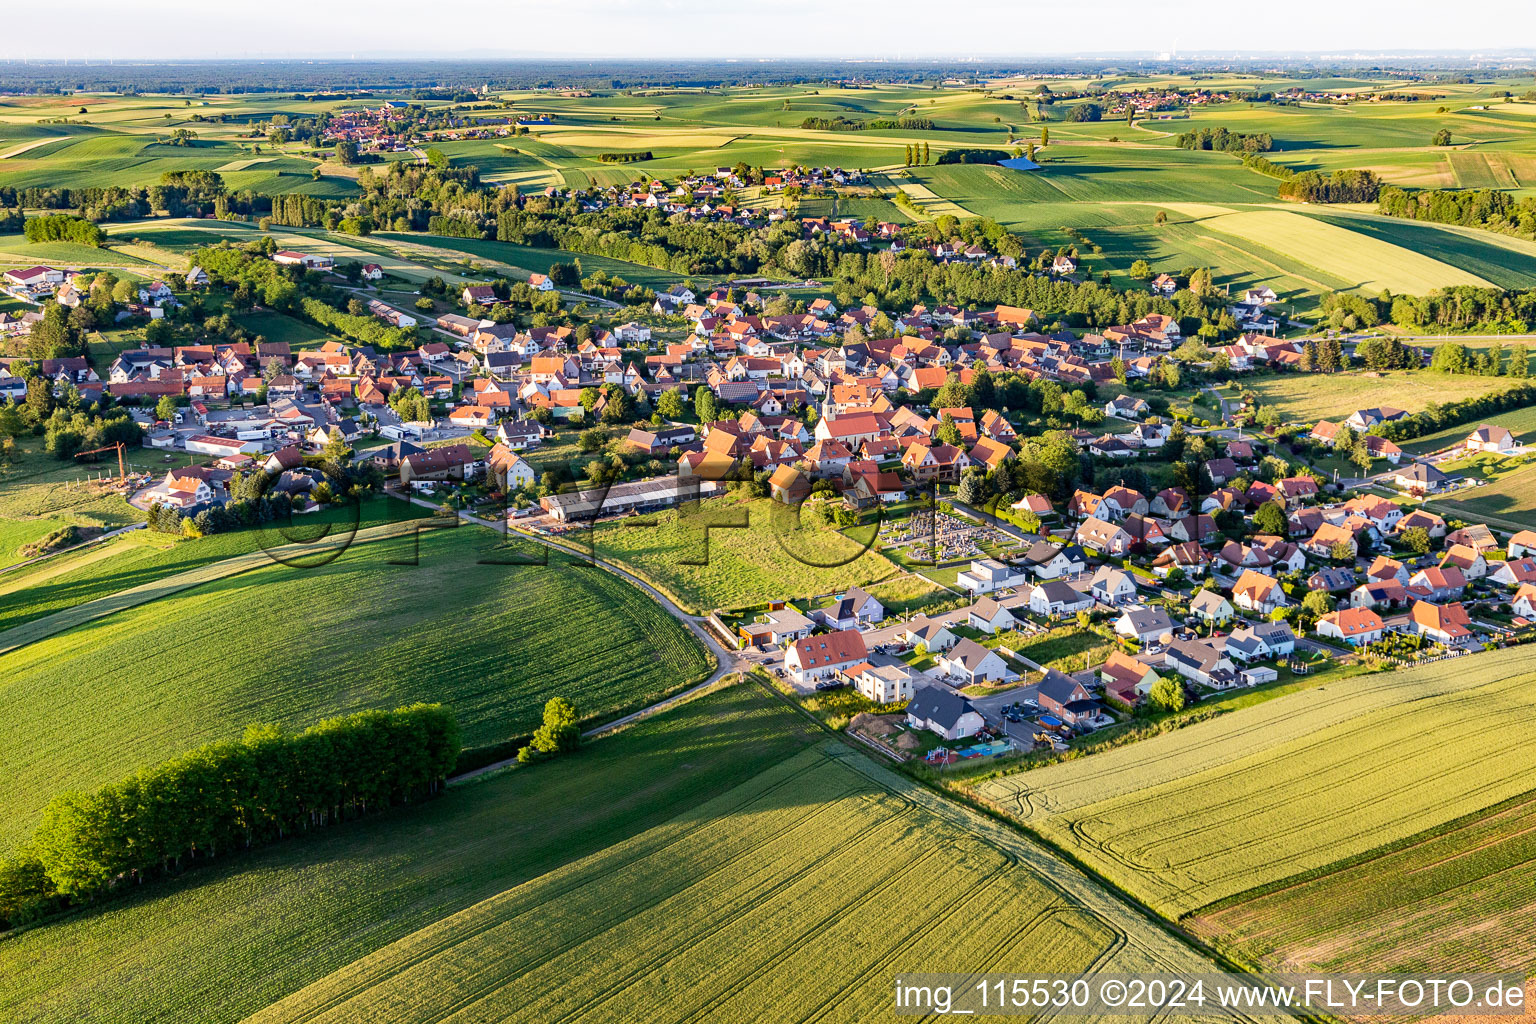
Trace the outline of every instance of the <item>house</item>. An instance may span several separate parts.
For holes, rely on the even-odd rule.
[[[1088,557],[1081,547],[1074,545],[1059,546],[1048,541],[1042,540],[1034,543],[1023,557],[1024,566],[1039,579],[1051,580],[1085,571]]]
[[[1128,705],[1135,705],[1160,678],[1152,667],[1120,651],[1113,651],[1099,669],[1099,676],[1106,694]]]
[[[984,597],[969,608],[967,619],[967,625],[982,632],[989,634],[1012,629],[1019,622],[1009,610],[990,597]]]
[[[1520,587],[1530,583],[1536,583],[1536,558],[1528,557],[1511,559],[1501,563],[1496,563],[1496,567],[1491,566],[1486,578],[1491,581],[1510,588]]]
[[[1308,589],[1332,593],[1353,590],[1357,584],[1356,575],[1352,569],[1341,567],[1328,567],[1313,573],[1307,580]]]
[[[461,480],[471,475],[477,461],[466,444],[457,444],[427,450],[409,455],[401,461],[399,472],[400,483],[408,485],[418,481]]]
[[[1397,469],[1390,478],[1395,486],[1412,494],[1421,495],[1435,492],[1445,487],[1450,480],[1449,476],[1437,468],[1427,463],[1415,461]]]
[[[915,647],[920,645],[930,652],[940,652],[952,648],[959,638],[942,623],[921,615],[909,621],[901,632],[896,635],[898,639]]]
[[[1234,630],[1222,643],[1223,650],[1231,657],[1247,662],[1266,658],[1287,656],[1294,651],[1296,638],[1289,625],[1282,621],[1267,621],[1243,626]]]
[[[1510,430],[1499,425],[1481,425],[1468,435],[1463,444],[1468,453],[1483,452],[1501,455],[1512,455],[1519,451],[1521,447]]]
[[[1381,423],[1398,421],[1407,415],[1406,411],[1388,406],[1357,410],[1352,413],[1344,422],[1357,433],[1364,434],[1373,427]]]
[[[554,290],[554,285],[552,281],[546,274],[538,273],[531,273],[527,283],[533,290],[543,292]]]
[[[1399,561],[1384,555],[1378,555],[1367,569],[1366,574],[1369,581],[1377,581],[1394,580],[1404,586],[1408,584],[1411,575],[1407,568]]]
[[[1448,546],[1463,545],[1481,553],[1497,550],[1500,546],[1498,540],[1486,524],[1474,523],[1453,532],[1446,536],[1445,541]]]
[[[1235,614],[1234,608],[1225,596],[1214,590],[1202,590],[1193,597],[1189,604],[1189,613],[1209,625],[1220,625],[1230,620]]]
[[[1166,611],[1160,607],[1145,607],[1126,610],[1114,624],[1114,632],[1142,643],[1152,643],[1173,632],[1173,624]]]
[[[855,629],[842,629],[832,633],[808,636],[794,641],[786,650],[784,662],[785,671],[798,683],[812,683],[824,680],[867,660],[867,651],[863,635]]]
[[[769,479],[770,494],[773,499],[792,505],[799,505],[807,499],[811,492],[811,479],[790,464],[786,463],[776,467]]]
[[[1128,552],[1133,545],[1134,539],[1124,528],[1115,523],[1092,517],[1082,523],[1074,533],[1074,540],[1084,547],[1094,549],[1105,555],[1120,556]]]
[[[517,452],[499,443],[492,447],[486,456],[485,461],[488,474],[503,491],[533,486],[538,479],[539,473]]]
[[[1224,650],[1205,642],[1180,640],[1175,639],[1169,644],[1164,656],[1165,665],[1187,679],[1218,689],[1227,689],[1237,685],[1239,681],[1235,666]]]
[[[1453,567],[1460,569],[1467,580],[1482,579],[1487,573],[1487,562],[1482,553],[1465,544],[1454,544],[1447,548],[1439,564],[1440,568]]]
[[[811,611],[811,617],[832,629],[842,630],[875,624],[883,620],[885,613],[884,605],[858,587],[853,587],[828,606]]]
[[[967,638],[958,640],[954,646],[938,656],[937,663],[940,672],[964,686],[995,680],[1001,681],[1011,679],[1014,675],[998,652]]]
[[[362,279],[370,281],[377,281],[382,279],[383,273],[381,266],[377,264],[370,263],[363,266],[361,273]],[[188,280],[189,286],[192,282],[190,276],[190,274]]]
[[[928,730],[947,740],[955,740],[976,735],[985,725],[983,717],[965,698],[945,688],[931,685],[918,688],[911,698],[905,715],[908,727]]]
[[[1028,580],[1026,574],[1022,571],[997,560],[991,558],[974,560],[968,570],[957,574],[956,584],[974,594],[985,594],[1000,589],[1015,586]]]
[[[1233,586],[1232,601],[1236,608],[1249,612],[1267,616],[1276,609],[1288,605],[1289,601],[1277,580],[1251,569],[1245,569]]]
[[[1052,617],[1062,617],[1091,609],[1094,603],[1093,598],[1060,580],[1047,580],[1034,588],[1029,597],[1028,608],[1037,615]]]
[[[493,287],[489,285],[466,285],[461,294],[461,300],[465,306],[482,305],[493,305],[498,301]]]
[[[1105,405],[1104,410],[1106,416],[1126,420],[1139,420],[1150,411],[1150,407],[1146,401],[1130,395],[1122,395],[1113,399]]]
[[[816,627],[816,623],[792,607],[786,607],[769,611],[758,616],[756,621],[748,626],[742,627],[742,632],[754,637],[764,639],[775,645],[801,639],[810,635]]]
[[[1136,599],[1138,591],[1131,573],[1125,570],[1106,565],[1097,569],[1090,582],[1089,593],[1098,601],[1112,606],[1123,604]]]
[[[1394,578],[1366,582],[1350,592],[1349,603],[1352,608],[1392,608],[1406,603],[1410,595],[1405,585]]]
[[[1447,601],[1460,597],[1466,586],[1466,578],[1460,569],[1453,566],[1441,567],[1437,566],[1419,570],[1410,577],[1408,586],[1421,595],[1433,601]]]
[[[1401,517],[1392,528],[1394,533],[1401,534],[1409,529],[1422,528],[1431,540],[1445,538],[1447,531],[1447,525],[1444,518],[1421,508],[1412,511]]]
[[[1073,725],[1100,718],[1103,714],[1102,708],[1081,682],[1054,669],[1047,670],[1038,688],[1038,703],[1041,710],[1056,717],[1066,724]]]
[[[1515,614],[1523,616],[1528,619],[1536,619],[1536,584],[1527,583],[1520,586],[1511,603],[1511,607]]]
[[[847,673],[858,693],[877,704],[886,704],[910,700],[914,694],[916,677],[912,670],[900,663],[883,664],[878,666],[865,662],[852,668]]]
[[[1384,634],[1384,625],[1380,616],[1369,608],[1348,607],[1327,613],[1318,620],[1316,630],[1320,636],[1338,639],[1355,647],[1379,641]]]
[[[1473,636],[1468,615],[1461,603],[1437,604],[1422,600],[1416,602],[1410,610],[1407,629],[1436,642],[1446,645],[1455,645],[1470,641]]]
[[[1522,530],[1512,536],[1506,548],[1508,557],[1512,559],[1524,557],[1528,555],[1536,555],[1536,531]]]

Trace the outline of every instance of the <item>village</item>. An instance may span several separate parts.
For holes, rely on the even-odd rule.
[[[500,300],[490,285],[465,285],[455,312],[419,317],[371,299],[369,314],[430,339],[394,353],[334,341],[300,352],[285,343],[219,343],[122,350],[100,376],[84,357],[43,361],[35,371],[91,401],[103,392],[132,405],[147,448],[210,458],[143,481],[130,500],[190,517],[230,500],[230,477],[259,468],[304,512],[318,510],[316,454],[344,451],[381,470],[390,488],[553,539],[612,517],[653,513],[753,482],[777,503],[839,506],[839,526],[890,514],[905,525],[880,536],[910,562],[949,566],[960,606],[900,619],[858,587],[815,607],[796,594],[715,630],[801,695],[850,688],[872,708],[855,731],[902,759],[919,751],[931,763],[1063,748],[1103,727],[1366,658],[1401,665],[1507,644],[1536,616],[1536,534],[1524,530],[1502,541],[1485,524],[1449,522],[1418,503],[1467,482],[1436,467],[1447,455],[1413,460],[1376,429],[1408,414],[1377,406],[1280,437],[1272,425],[1246,436],[1226,422],[1158,415],[1133,383],[1162,373],[1184,343],[1176,318],[1156,313],[1100,332],[1042,331],[1031,309],[942,306],[894,313],[816,298],[801,312],[767,314],[765,292],[726,285],[701,293],[682,285],[657,293],[649,318],[578,333],[568,326],[522,328],[484,316]],[[1053,432],[1107,484],[1055,495],[1028,491],[1031,457],[1004,402],[973,390],[986,377],[1027,382],[1076,412],[1079,425]],[[530,456],[560,432],[637,420],[647,408],[655,412],[622,435],[623,470],[597,488],[553,480]],[[1228,370],[1302,372],[1315,340],[1280,340],[1266,311],[1278,297],[1261,288],[1232,307],[1263,327],[1209,353]],[[1364,476],[1345,485],[1275,457],[1284,443],[1358,451]],[[1032,660],[1021,641],[1076,631],[1096,637],[1093,663],[1068,671]],[[1144,492],[1115,481],[1117,468],[1185,456],[1195,438],[1203,458],[1185,468],[1184,483]],[[42,266],[5,275],[12,293],[66,304],[90,282]],[[1525,454],[1509,429],[1479,424],[1456,449],[1463,453]],[[331,258],[282,249],[271,260],[323,276],[337,272]],[[126,314],[175,308],[174,289],[153,281]],[[866,240],[862,226],[809,218],[803,230]],[[1067,389],[1104,386],[1117,393],[1098,406]],[[986,251],[934,251],[936,259],[992,259]],[[1171,294],[1179,282],[1165,274],[1149,282],[1153,293]],[[184,287],[210,288],[208,273],[193,266]],[[7,376],[0,390],[21,400],[27,382]],[[1045,272],[1070,276],[1076,265],[1064,254]],[[994,405],[942,405],[952,393]],[[550,277],[534,273],[528,288],[551,291]]]

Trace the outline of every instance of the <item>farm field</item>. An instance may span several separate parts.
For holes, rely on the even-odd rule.
[[[1418,455],[1436,451],[1461,442],[1482,423],[1473,422],[1448,428],[1399,444],[1406,453]],[[1536,407],[1527,407],[1491,415],[1486,422],[1491,425],[1503,426],[1509,429],[1517,439],[1530,443],[1536,440]]]
[[[727,1019],[805,1020],[875,1020],[889,996],[890,970],[961,962],[974,969],[1029,963],[1043,970],[1210,970],[1211,964],[1035,846],[848,751],[759,687],[721,689],[596,743],[558,765],[494,775],[422,805],[233,859],[0,943],[0,1015],[17,1019],[170,1022],[194,1013],[210,1022],[427,1018],[469,999],[492,1014],[534,1005],[545,1015],[597,1020],[655,1021],[728,1000]],[[796,983],[769,994],[763,986],[787,975]]]
[[[1480,655],[1459,672],[1440,664],[1356,678],[1290,694],[1125,747],[984,783],[976,789],[978,797],[1062,845],[1159,912],[1173,919],[1240,893],[1362,854],[1527,792],[1536,729],[1528,654],[1515,650]],[[1457,744],[1423,744],[1419,737],[1457,731]],[[1458,727],[1472,716],[1485,727],[1474,731]]]
[[[1248,962],[1275,970],[1370,971],[1503,971],[1536,969],[1536,943],[1527,924],[1536,908],[1536,894],[1526,882],[1536,855],[1536,800],[1528,794],[1493,809],[1420,835],[1333,871],[1248,897],[1237,897],[1186,921],[1196,934]]]
[[[1275,405],[1287,422],[1315,423],[1319,419],[1340,420],[1357,409],[1387,404],[1412,412],[1421,411],[1432,402],[1443,403],[1500,390],[1497,384],[1490,386],[1488,378],[1416,370],[1412,371],[1384,371],[1375,376],[1366,376],[1364,372],[1348,372],[1325,375],[1311,374],[1282,374],[1243,380],[1243,389],[1256,391],[1261,406]]]
[[[170,576],[282,544],[317,540],[334,526],[339,534],[352,527],[362,531],[388,523],[424,517],[426,511],[394,500],[372,499],[357,507],[323,511],[270,529],[232,531],[189,541],[145,530],[131,532],[75,552],[64,553],[0,575],[0,637],[4,631],[46,615]],[[0,520],[7,531],[43,534],[61,524],[54,518]]]
[[[1449,496],[1432,498],[1425,507],[1443,516],[1450,515],[1470,521],[1482,521],[1503,533],[1524,529],[1536,529],[1536,466],[1530,466],[1511,473],[1494,482],[1469,490],[1454,492]]]
[[[668,511],[639,519],[621,519],[598,525],[592,540],[598,557],[634,572],[691,610],[701,613],[717,608],[738,608],[791,597],[818,597],[899,575],[900,570],[876,550],[866,548],[874,527],[855,527],[856,540],[828,526],[794,522],[793,509],[767,498],[744,501],[729,497],[702,500],[693,512]]]
[[[420,248],[439,251],[444,255],[457,259],[469,256],[482,263],[489,260],[529,272],[547,273],[554,263],[580,261],[584,277],[600,269],[612,277],[621,277],[630,282],[654,289],[663,289],[683,279],[682,275],[643,265],[601,256],[476,239],[451,238],[431,235],[380,233],[372,237],[403,246],[402,255],[409,259],[413,250]]]
[[[26,747],[8,749],[0,784],[0,843],[8,847],[24,837],[49,797],[62,789],[90,787],[205,742],[238,733],[251,721],[276,721],[294,725],[364,708],[440,699],[458,713],[467,750],[508,742],[531,731],[547,698],[565,695],[590,719],[651,701],[709,674],[709,657],[683,626],[633,587],[608,573],[573,568],[564,556],[550,555],[547,565],[504,564],[508,554],[489,530],[435,530],[353,546],[327,564],[314,567],[268,564],[126,609],[5,654],[0,728],[33,737]],[[292,611],[302,608],[302,627],[296,635]],[[431,615],[423,617],[422,596],[431,595]]]

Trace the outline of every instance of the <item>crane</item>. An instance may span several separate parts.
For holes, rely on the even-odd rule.
[[[119,479],[126,484],[126,474],[124,466],[124,443],[120,441],[115,444],[77,453],[76,458],[108,451],[115,450],[117,454],[119,466]]]

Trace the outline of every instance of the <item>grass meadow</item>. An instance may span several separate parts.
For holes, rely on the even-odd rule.
[[[638,519],[619,519],[598,526],[594,542],[598,557],[636,573],[689,609],[701,613],[717,608],[740,608],[778,599],[819,597],[901,575],[901,570],[872,547],[874,527],[855,527],[848,535],[796,517],[794,509],[769,499],[742,500],[728,497],[702,500],[692,512],[671,511]]]

